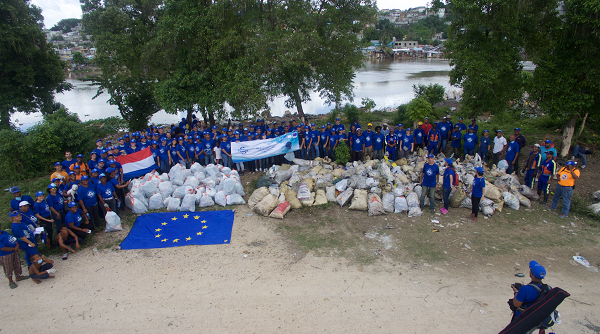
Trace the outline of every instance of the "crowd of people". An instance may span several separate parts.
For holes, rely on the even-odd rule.
[[[423,188],[421,202],[429,195],[432,212],[434,208],[434,193],[439,183],[443,188],[443,213],[447,213],[449,206],[449,194],[458,184],[457,175],[453,167],[454,159],[478,153],[485,164],[490,158],[495,165],[504,159],[508,164],[507,174],[519,170],[519,158],[527,142],[518,127],[507,141],[501,129],[492,140],[487,129],[478,137],[479,126],[474,118],[467,126],[461,117],[455,125],[446,116],[439,122],[430,123],[427,117],[412,131],[401,124],[388,128],[387,124],[375,127],[369,122],[364,132],[357,119],[351,122],[348,133],[338,117],[333,124],[328,123],[317,128],[316,124],[297,124],[296,120],[273,122],[270,127],[261,119],[247,126],[241,123],[220,129],[195,119],[190,124],[185,119],[169,128],[149,126],[145,131],[124,134],[114,143],[98,139],[94,150],[89,153],[87,161],[81,152],[74,157],[70,151],[65,152],[65,160],[56,162],[47,189],[38,191],[34,198],[22,194],[18,187],[12,187],[10,191],[14,198],[10,203],[11,235],[5,232],[0,233],[0,259],[11,288],[17,287],[12,274],[18,281],[24,279],[17,255],[22,250],[32,278],[38,283],[43,279],[53,277],[52,261],[40,255],[37,246],[39,239],[50,249],[57,246],[62,250],[62,260],[68,259],[68,252],[75,253],[84,239],[100,227],[100,218],[111,211],[117,213],[125,208],[125,190],[130,181],[123,179],[123,168],[115,157],[131,154],[149,147],[161,173],[169,172],[170,168],[179,163],[189,168],[194,161],[204,165],[213,163],[236,169],[241,175],[246,170],[253,172],[266,170],[273,165],[288,162],[283,155],[253,161],[232,163],[231,143],[273,138],[294,131],[298,134],[300,149],[294,153],[296,158],[309,159],[328,157],[334,160],[336,147],[344,142],[349,148],[353,162],[368,158],[397,160],[410,155],[419,149],[428,150],[428,161],[423,170],[420,181]],[[537,179],[537,192],[542,196],[542,204],[547,204],[552,176],[559,175],[554,197],[548,209],[553,210],[557,207],[559,200],[563,200],[562,217],[567,217],[574,183],[581,173],[575,167],[574,157],[580,157],[585,168],[586,154],[593,153],[576,146],[571,161],[557,171],[557,152],[551,140],[545,140],[542,145],[535,143],[532,151],[524,161],[525,184],[533,189]],[[473,184],[473,211],[470,217],[476,220],[478,207],[475,203],[485,195],[484,169],[476,168],[477,176]],[[433,155],[440,152],[448,154],[446,161],[448,167],[441,176]]]

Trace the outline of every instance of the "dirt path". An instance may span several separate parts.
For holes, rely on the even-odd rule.
[[[353,333],[496,333],[508,323],[510,316],[506,301],[511,295],[509,284],[520,280],[514,276],[514,271],[525,271],[529,260],[534,257],[546,265],[548,272],[547,283],[564,288],[573,295],[559,307],[564,323],[554,329],[562,333],[600,333],[600,275],[569,263],[571,253],[543,255],[547,250],[535,248],[520,255],[489,256],[486,264],[469,263],[470,253],[464,248],[451,258],[429,264],[424,261],[399,261],[390,256],[380,256],[371,264],[326,254],[316,257],[313,251],[305,252],[289,240],[279,221],[253,215],[246,206],[240,206],[236,213],[231,245],[196,246],[154,250],[120,251],[112,249],[93,251],[91,247],[63,261],[56,259],[57,277],[36,286],[31,280],[22,282],[17,289],[11,290],[5,285],[0,288],[0,297],[4,302],[0,323],[0,331],[10,333],[41,331],[53,333],[68,331],[86,332],[153,333],[311,333],[318,332]],[[597,245],[586,248],[587,258],[594,263],[600,262]]]

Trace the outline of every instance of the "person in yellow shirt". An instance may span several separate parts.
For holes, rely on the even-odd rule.
[[[564,218],[568,217],[568,213],[570,208],[572,194],[575,185],[575,181],[580,177],[580,171],[575,168],[576,162],[572,161],[567,161],[566,166],[560,169],[557,174],[558,182],[555,188],[552,204],[547,210],[553,210],[558,206],[558,201],[562,198],[563,202],[562,213],[560,217]]]
[[[68,174],[63,169],[61,162],[56,162],[54,166],[56,171],[55,172],[51,174],[50,179],[51,181],[57,178],[60,179],[59,183],[56,185],[58,186],[67,182],[68,180]]]
[[[78,172],[74,169],[78,166],[80,170],[81,175],[84,175],[89,176],[89,168],[87,164],[83,161],[83,157],[82,153],[77,155],[77,160],[74,164],[70,166],[70,170],[76,172],[76,173]],[[80,178],[78,175],[77,179],[79,180]]]

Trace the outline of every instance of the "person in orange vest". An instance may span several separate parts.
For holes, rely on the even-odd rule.
[[[433,123],[433,126],[429,132],[428,136],[427,136],[429,144],[428,149],[428,154],[437,154],[438,148],[438,142],[440,138],[440,136],[439,132],[437,128],[437,123]]]
[[[575,181],[580,177],[580,171],[575,168],[576,162],[572,161],[567,161],[566,166],[560,169],[557,174],[558,178],[558,182],[555,188],[552,204],[547,210],[553,210],[558,206],[558,201],[562,198],[563,202],[562,213],[560,217],[564,218],[568,217],[568,213],[570,208],[572,193],[573,195],[573,189],[575,185]]]

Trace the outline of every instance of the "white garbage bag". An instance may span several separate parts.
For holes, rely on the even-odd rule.
[[[230,195],[227,195],[226,198],[226,204],[229,205],[241,205],[246,204],[246,203],[242,197],[238,194],[234,194]]]
[[[224,192],[225,191],[220,191],[215,194],[215,203],[224,207],[227,205],[226,196]]]
[[[167,205],[167,210],[171,212],[174,212],[179,210],[181,200],[178,198],[172,197],[174,198],[171,198]]]
[[[342,192],[346,190],[348,181],[347,179],[344,179],[335,184],[335,189],[338,191]]]
[[[160,183],[159,184],[158,189],[163,198],[165,198],[172,195],[174,191],[174,188],[172,183],[168,181],[164,181]]]
[[[203,193],[200,199],[199,206],[200,207],[205,207],[214,206],[215,202],[214,204],[213,198],[205,193]]]
[[[122,231],[121,220],[119,216],[114,212],[112,211],[108,211],[105,217],[106,223],[106,225],[105,232]]]
[[[397,213],[408,212],[409,209],[407,201],[405,197],[403,196],[398,196],[400,197],[396,197],[394,203],[394,213]]]
[[[193,212],[197,210],[195,210],[195,205],[196,199],[194,194],[186,194],[182,201],[180,206],[179,211]]]
[[[386,212],[394,212],[394,205],[395,197],[393,193],[389,192],[385,194],[384,194],[382,198],[383,207]]]
[[[184,184],[186,186],[190,186],[193,188],[195,188],[199,186],[200,182],[195,176],[190,176],[185,179]]]
[[[149,199],[148,209],[151,210],[158,210],[164,208],[163,202],[163,198],[161,194],[153,194]]]

